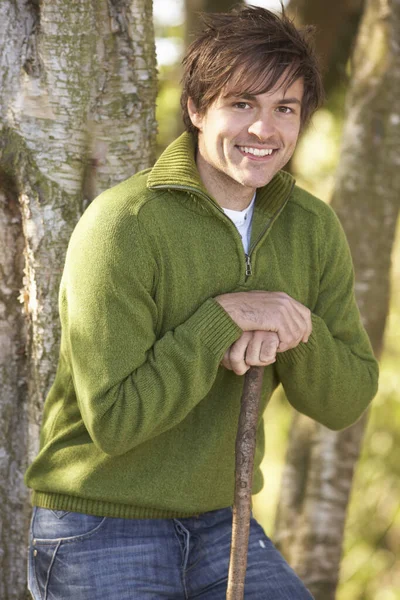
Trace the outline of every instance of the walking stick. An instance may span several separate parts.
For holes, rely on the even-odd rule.
[[[256,433],[264,367],[252,367],[246,372],[243,390],[235,450],[235,493],[233,509],[232,536],[226,600],[244,600],[244,585],[247,563],[247,554],[250,522],[253,469],[256,440]]]

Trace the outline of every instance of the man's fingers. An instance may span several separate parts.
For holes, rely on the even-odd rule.
[[[279,343],[279,337],[275,332],[258,331],[254,332],[244,332],[240,338],[231,346],[225,354],[221,364],[226,368],[233,371],[238,375],[242,375],[246,373],[251,366],[266,366],[276,361],[276,353]]]
[[[279,351],[284,351],[294,347],[301,341],[305,331],[305,323],[297,311],[288,302],[279,306],[279,310],[276,317],[276,327],[274,329],[278,335],[280,343],[279,346]]]
[[[263,332],[259,332],[255,331],[252,336],[250,340],[246,349],[245,358],[246,364],[253,366],[257,366],[260,360],[260,355],[262,343],[262,338],[261,336]]]
[[[284,351],[294,347],[300,343],[305,337],[307,333],[307,325],[306,316],[308,309],[305,307],[301,310],[302,305],[296,301],[287,294],[283,292],[273,292],[269,293],[265,293],[264,316],[265,321],[260,328],[262,330],[273,331],[278,334],[280,342],[279,351]],[[258,292],[250,292],[250,294],[258,294]],[[256,296],[258,300],[262,296]]]
[[[279,344],[279,336],[274,332],[255,331],[248,345],[246,352],[246,358],[245,358],[247,365],[254,366],[261,366],[273,363],[276,359],[276,350]]]
[[[303,335],[301,339],[302,342],[307,342],[312,332],[311,310],[297,301],[293,299],[293,307],[297,312],[300,318],[304,325],[304,331]]]
[[[230,361],[230,347],[225,353],[223,358],[220,364],[224,367],[229,370],[232,370],[232,367]]]
[[[295,347],[301,342],[307,342],[312,329],[311,322],[311,314],[310,310],[289,296],[282,293],[279,299],[279,310],[277,316],[277,331],[280,341],[278,352],[282,352]]]
[[[268,334],[264,340],[261,347],[260,356],[260,360],[262,364],[270,364],[276,361],[276,354],[279,344],[279,339],[278,335],[274,332],[265,332]]]
[[[250,341],[252,336],[252,332],[244,332],[240,338],[232,345],[229,351],[229,359],[232,370],[238,375],[242,375],[248,371],[249,367],[245,360],[246,352],[247,347]]]
[[[243,374],[248,370],[248,366],[245,362],[246,349],[251,338],[252,334],[249,332],[244,332],[240,338],[226,351],[224,356],[221,362],[221,365],[228,369],[233,371],[238,374]]]
[[[243,331],[248,332],[262,331],[278,333],[280,341],[279,350],[281,352],[296,347],[299,343],[308,341],[312,328],[310,310],[284,292],[266,292],[257,290],[246,292],[235,292],[221,295],[216,297],[216,301],[226,310]],[[253,355],[250,355],[252,361]]]
[[[262,322],[260,330],[245,330],[242,335],[228,350],[221,363],[226,368],[232,370],[239,375],[243,375],[252,366],[264,366],[275,362],[277,352],[283,352],[295,347],[301,342],[307,342],[312,331],[311,314],[310,310],[283,292],[262,293],[258,292],[250,292],[246,297],[257,294],[259,300],[263,295],[267,300],[265,310],[266,323]],[[267,329],[268,322],[271,329]]]

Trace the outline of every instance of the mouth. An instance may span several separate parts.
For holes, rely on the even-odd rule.
[[[258,148],[250,146],[236,146],[240,153],[247,158],[251,160],[258,161],[268,161],[272,159],[274,155],[278,152],[279,148]]]

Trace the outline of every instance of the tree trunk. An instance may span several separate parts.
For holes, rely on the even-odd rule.
[[[293,17],[298,26],[315,25],[315,43],[316,51],[320,61],[324,77],[324,83],[327,94],[339,83],[346,80],[346,65],[350,56],[359,25],[365,0],[336,0],[336,2],[321,2],[321,0],[291,0],[287,8],[288,14]]]
[[[400,201],[400,181],[398,141],[400,137],[400,113],[397,108],[400,91],[400,0],[368,0],[359,33],[354,58],[354,71],[347,101],[347,114],[333,203],[345,229],[352,251],[355,268],[357,300],[376,355],[380,357],[385,324],[388,311],[391,256]],[[354,426],[342,432],[334,433],[300,415],[296,415],[293,421],[276,525],[276,542],[307,585],[317,600],[334,600],[337,585],[346,512],[354,469],[359,453],[367,418],[367,414]]]
[[[243,3],[244,0],[185,0],[185,14],[186,12],[185,28],[186,46],[188,46],[194,38],[194,34],[198,33],[201,23],[198,13],[205,12],[229,12],[233,7]]]
[[[25,597],[26,525],[29,513],[27,492],[22,481],[27,462],[36,454],[43,402],[54,376],[58,355],[59,333],[57,298],[66,247],[72,230],[85,207],[99,192],[149,165],[153,158],[155,131],[154,109],[156,89],[154,41],[151,0],[75,0],[68,2],[61,0],[4,0],[0,4],[0,226],[3,232],[0,239],[0,387],[0,419],[2,435],[0,439],[0,597],[4,600],[20,600]]]

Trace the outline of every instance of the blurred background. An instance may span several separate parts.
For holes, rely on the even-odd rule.
[[[344,554],[341,566],[340,581],[336,596],[337,600],[400,600],[400,236],[397,232],[392,258],[390,309],[384,336],[379,392],[373,403],[353,486],[345,531]],[[345,99],[351,74],[350,54],[353,47],[362,3],[347,3],[352,6],[352,17],[340,25],[340,36],[344,31],[351,38],[344,42],[336,31],[336,43],[342,46],[333,50],[331,61],[337,60],[336,68],[330,62],[326,104],[314,117],[311,125],[303,136],[290,166],[298,184],[326,202],[330,203],[334,187],[336,167],[339,161],[345,109]],[[190,35],[187,31],[190,23],[196,26],[196,16],[188,13],[205,7],[206,3],[177,0],[154,0],[154,18],[159,79],[157,106],[158,135],[157,150],[158,155],[182,130],[179,105],[180,89],[180,61]],[[265,418],[266,428],[267,452],[263,464],[265,483],[263,491],[254,498],[254,512],[268,533],[272,537],[286,451],[292,410],[279,390],[267,410]],[[280,11],[280,2],[254,1],[248,3]],[[319,7],[325,14],[323,18],[329,19],[329,9],[323,7],[329,0],[318,0]],[[216,10],[219,2],[214,2],[209,10]],[[318,26],[321,33],[325,23]]]
[[[26,541],[31,511],[28,491],[22,479],[27,466],[37,453],[44,400],[56,373],[60,334],[58,291],[67,245],[74,227],[89,203],[102,191],[152,165],[155,157],[183,130],[179,109],[181,58],[199,26],[198,11],[212,12],[231,9],[233,0],[32,0],[28,2],[0,1],[0,513],[0,600],[26,600]],[[362,318],[381,366],[380,388],[369,413],[345,431],[333,432],[293,411],[279,390],[265,413],[267,451],[263,465],[266,486],[254,499],[254,511],[268,533],[311,590],[316,600],[400,600],[400,245],[398,221],[400,210],[400,0],[284,0],[285,10],[299,27],[315,26],[315,43],[323,72],[327,100],[300,139],[295,156],[287,166],[302,187],[331,204],[341,220],[351,248],[356,276],[356,295]],[[253,0],[253,4],[280,11],[281,3]],[[154,32],[157,46],[157,75],[154,51]],[[344,556],[340,557],[344,531]],[[157,115],[154,108],[157,88]]]

